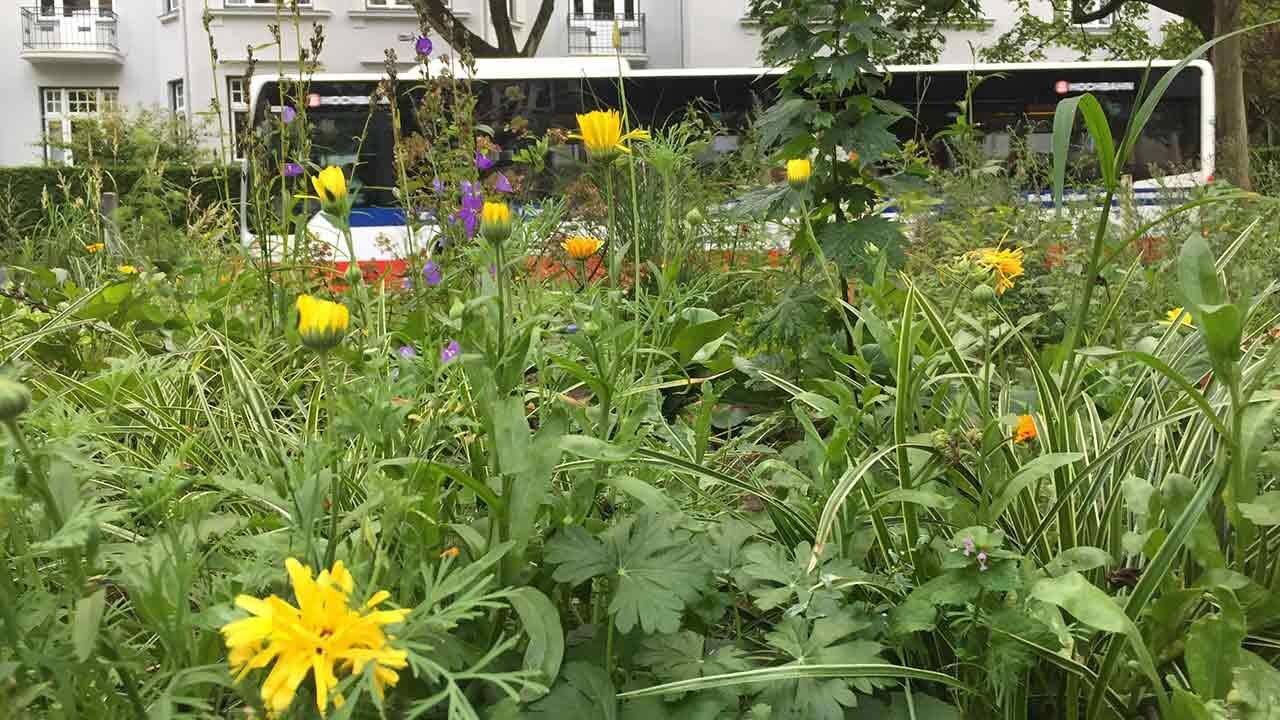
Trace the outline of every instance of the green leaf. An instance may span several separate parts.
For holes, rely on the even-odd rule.
[[[1194,314],[1194,320],[1200,328],[1208,351],[1215,368],[1221,372],[1237,361],[1242,354],[1241,345],[1244,318],[1240,307],[1234,304],[1200,306]]]
[[[1265,659],[1247,650],[1241,650],[1237,666],[1234,670],[1234,688],[1240,699],[1233,708],[1241,711],[1239,717],[1243,720],[1277,720],[1280,716],[1280,671]]]
[[[545,560],[556,567],[553,576],[554,581],[575,586],[591,578],[609,574],[615,566],[614,559],[605,543],[590,534],[580,526],[574,525],[561,530],[547,542],[544,552]]]
[[[1245,637],[1246,631],[1243,612],[1233,593],[1225,589],[1217,589],[1214,593],[1220,605],[1220,613],[1213,615],[1206,615],[1192,623],[1186,639],[1185,659],[1192,687],[1201,697],[1211,699],[1224,699],[1232,684],[1233,671],[1237,664],[1241,645]]]
[[[97,643],[99,630],[105,608],[105,589],[100,589],[94,593],[80,599],[76,602],[72,635],[74,649],[77,660],[84,662],[92,655]]]
[[[905,503],[917,504],[929,508],[941,510],[948,510],[954,507],[958,502],[955,498],[944,496],[937,493],[920,490],[914,490],[897,488],[888,491],[879,497],[876,502],[876,508],[880,508],[886,505]]]
[[[566,664],[558,681],[547,696],[529,706],[524,715],[536,718],[544,717],[550,720],[617,720],[618,715],[616,691],[606,671],[592,663],[576,661]]]
[[[744,652],[730,645],[708,653],[705,648],[706,639],[697,633],[687,630],[674,634],[660,635],[646,638],[634,660],[642,666],[650,668],[658,678],[664,682],[685,680],[748,670],[750,665]]]
[[[528,471],[531,457],[530,446],[530,432],[523,402],[517,397],[509,397],[493,403],[491,407],[494,429],[494,442],[500,470],[503,474],[518,475]]]
[[[1251,503],[1239,503],[1238,508],[1239,512],[1246,518],[1257,525],[1265,527],[1280,525],[1280,492],[1272,491],[1259,496]]]
[[[609,473],[603,480],[604,483],[640,501],[645,508],[662,513],[675,513],[679,511],[679,507],[668,494],[656,487],[638,478],[624,472]]]
[[[1224,304],[1225,298],[1217,273],[1214,257],[1206,240],[1197,232],[1189,235],[1181,249],[1178,261],[1178,276],[1182,293],[1188,304],[1194,306],[1198,310],[1205,307],[1215,307]]]
[[[509,538],[516,543],[511,556],[519,559],[534,533],[540,509],[545,501],[561,456],[560,444],[566,427],[564,418],[554,416],[544,420],[542,425],[534,436],[529,452],[530,457],[526,468],[511,486],[511,496],[505,499],[509,516]]]
[[[889,624],[892,632],[899,635],[913,632],[933,630],[936,626],[937,608],[964,604],[973,600],[981,589],[972,576],[977,570],[953,570],[945,572],[913,590],[904,601],[890,611]]]
[[[1003,488],[999,496],[992,504],[989,518],[994,521],[999,518],[1020,493],[1034,482],[1049,475],[1059,468],[1080,461],[1084,456],[1080,453],[1057,452],[1041,455],[1022,466]]]
[[[564,634],[557,608],[543,593],[532,587],[522,587],[511,590],[509,597],[512,606],[519,615],[529,642],[524,654],[523,665],[524,669],[538,671],[543,675],[538,680],[549,686],[556,680],[565,651]],[[528,700],[533,698],[525,695],[523,699]]]
[[[626,633],[638,625],[647,633],[663,632],[672,633],[678,631],[682,611],[710,582],[710,572],[702,556],[702,543],[689,532],[676,526],[680,518],[661,518],[653,512],[645,511],[635,518],[618,524],[606,531],[601,539],[594,538],[577,526],[567,528],[547,543],[546,560],[557,567],[553,575],[556,581],[575,585],[595,576],[608,577],[614,592],[609,609],[619,630]]]
[[[1059,577],[1038,580],[1031,588],[1031,596],[1040,601],[1062,608],[1083,623],[1095,629],[1113,633],[1136,634],[1136,628],[1113,598],[1092,584],[1079,572],[1071,572]]]
[[[851,222],[829,222],[816,229],[818,242],[828,260],[836,264],[845,276],[868,278],[882,254],[888,257],[891,268],[900,267],[904,261],[902,230],[901,224],[877,215],[868,215]]]
[[[589,459],[610,462],[618,462],[626,460],[634,453],[633,449],[627,448],[593,437],[582,435],[565,435],[561,438],[560,445],[565,452]]]
[[[871,664],[883,662],[879,655],[883,648],[879,643],[866,640],[844,641],[850,634],[866,624],[845,616],[825,617],[810,623],[799,616],[787,616],[776,628],[765,636],[766,643],[790,656],[793,664]],[[763,697],[780,716],[810,718],[818,720],[843,720],[844,708],[853,706],[858,702],[847,680],[799,678],[776,683],[766,690]],[[863,692],[870,693],[877,686],[865,679],[852,684]]]
[[[1100,548],[1085,546],[1080,546],[1063,551],[1045,566],[1046,573],[1051,577],[1057,577],[1074,572],[1082,572],[1109,565],[1114,561],[1108,553]]]
[[[1210,712],[1204,700],[1194,694],[1182,688],[1175,688],[1171,700],[1171,706],[1174,714],[1171,720],[1213,720],[1214,716]]]
[[[734,325],[734,318],[726,317],[714,319],[684,326],[677,333],[672,342],[672,346],[677,356],[686,365],[693,362],[703,348],[723,337]]]

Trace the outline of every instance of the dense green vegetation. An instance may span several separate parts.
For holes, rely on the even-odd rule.
[[[1049,167],[990,165],[971,152],[978,130],[959,121],[944,138],[967,163],[944,172],[884,130],[902,110],[873,100],[880,81],[865,59],[894,38],[891,25],[872,13],[814,31],[803,2],[774,12],[769,60],[793,64],[780,97],[735,156],[706,159],[716,126],[701,115],[663,129],[629,128],[624,114],[594,113],[572,129],[587,150],[577,179],[543,176],[564,135],[528,139],[513,169],[476,162],[491,142],[473,120],[465,84],[442,76],[423,97],[424,136],[401,139],[398,193],[408,208],[432,208],[448,241],[414,249],[402,282],[332,272],[302,225],[314,205],[346,229],[351,198],[342,169],[310,167],[256,185],[249,213],[290,240],[276,260],[240,244],[231,180],[219,169],[204,183],[182,183],[155,157],[107,218],[94,201],[107,170],[77,169],[78,183],[0,209],[0,420],[0,717],[178,717],[776,719],[921,718],[1271,718],[1280,716],[1280,490],[1274,436],[1280,332],[1276,202],[1220,183],[1199,190],[1157,220],[1136,211],[1118,174],[1150,108],[1115,138],[1090,95],[1065,101],[1055,122],[1085,124],[1092,136],[1100,199],[1046,211],[1018,198],[1022,176],[1048,176],[1060,193],[1068,173],[1064,132]],[[304,111],[275,121],[287,156],[307,158]],[[314,197],[275,212],[280,193]],[[901,216],[881,217],[890,196]]]

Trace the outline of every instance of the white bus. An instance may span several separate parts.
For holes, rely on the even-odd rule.
[[[929,143],[957,119],[963,100],[980,133],[981,153],[988,159],[1005,160],[1017,151],[1050,154],[1054,110],[1060,99],[1090,91],[1102,102],[1116,136],[1121,136],[1145,78],[1148,88],[1176,62],[1158,61],[972,65],[895,66],[887,68],[891,80],[886,95],[911,113],[893,127],[899,136]],[[301,159],[316,166],[339,165],[355,180],[355,207],[352,220],[356,260],[387,261],[403,256],[405,247],[426,247],[433,233],[430,223],[410,246],[404,209],[395,194],[394,135],[388,107],[369,108],[369,98],[383,76],[374,74],[316,74],[307,79],[306,107],[311,130],[312,157]],[[612,58],[480,59],[470,77],[480,121],[502,128],[495,115],[522,115],[535,135],[552,128],[574,128],[576,113],[618,106],[619,63]],[[1132,178],[1136,205],[1169,204],[1169,189],[1185,189],[1212,181],[1214,169],[1214,87],[1210,64],[1197,60],[1176,77],[1149,122],[1124,173]],[[733,151],[751,113],[775,98],[779,70],[759,68],[703,69],[632,69],[623,61],[620,66],[632,118],[638,124],[653,128],[678,119],[692,102],[714,109],[714,118],[729,130],[715,142],[718,150]],[[288,89],[294,78],[258,75],[250,86],[251,122],[269,132],[285,105],[296,102]],[[420,67],[399,76],[402,133],[415,133],[412,109],[419,100],[425,72]],[[247,206],[255,179],[246,166],[241,191],[241,227],[246,244],[271,237],[272,228],[254,228]],[[345,264],[346,246],[316,207],[312,209],[307,231],[334,247],[334,258]],[[1081,121],[1071,139],[1072,165],[1085,165],[1094,152]],[[1047,180],[1039,187],[1025,188],[1028,201],[1052,205]],[[494,139],[505,149],[497,165],[509,161],[514,147],[502,136]],[[949,162],[946,147],[935,143],[932,158],[943,166]],[[442,67],[434,60],[429,73],[437,78]],[[280,167],[257,168],[279,178]],[[468,76],[462,68],[451,68],[458,77]]]

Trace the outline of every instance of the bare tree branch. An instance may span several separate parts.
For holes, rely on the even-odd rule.
[[[495,29],[498,41],[498,47],[504,56],[514,56],[517,52],[516,42],[511,20],[508,3],[506,0],[489,0],[489,5],[492,25]]]
[[[413,0],[420,16],[457,51],[468,50],[474,57],[499,57],[503,54],[500,49],[491,45],[480,36],[470,30],[447,8],[442,0]]]
[[[1075,24],[1084,24],[1100,20],[1113,14],[1129,0],[1108,0],[1095,10],[1085,11],[1083,5],[1084,0],[1071,0],[1070,21]]]
[[[524,47],[520,54],[526,57],[533,56],[540,45],[553,13],[555,0],[542,0],[538,14],[525,41]]]

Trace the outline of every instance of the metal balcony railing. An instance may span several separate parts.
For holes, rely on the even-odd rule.
[[[645,13],[598,13],[570,13],[568,19],[569,41],[568,54],[573,55],[613,55],[615,51],[614,42],[615,27],[618,32],[619,45],[617,49],[624,56],[645,55],[646,48]]]
[[[118,52],[118,16],[110,10],[62,10],[52,13],[44,12],[38,7],[21,7],[22,45],[23,51]]]

